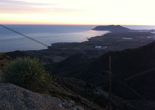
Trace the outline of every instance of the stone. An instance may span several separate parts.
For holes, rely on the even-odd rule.
[[[72,106],[71,110],[77,110],[77,108],[73,107]]]
[[[70,102],[74,107],[75,103],[73,100],[70,100]]]
[[[61,104],[64,106],[67,104],[64,102]]]
[[[61,103],[58,104],[59,107],[63,107]]]
[[[77,110],[84,110],[84,108],[80,106],[76,106],[77,108]]]
[[[71,108],[72,106],[72,104],[71,103],[67,103],[66,106],[67,108]]]

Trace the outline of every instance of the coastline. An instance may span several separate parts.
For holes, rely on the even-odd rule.
[[[92,29],[93,30],[99,31],[106,32],[106,33],[100,36],[98,36],[92,37],[87,39],[87,41],[79,42],[63,42],[53,43],[46,49],[35,50],[17,51],[5,52],[6,54],[15,53],[20,55],[18,56],[19,58],[21,54],[23,56],[22,52],[25,54],[35,57],[40,58],[44,58],[48,60],[54,60],[54,62],[58,62],[74,54],[79,54],[79,53],[87,55],[90,58],[96,58],[102,55],[107,52],[112,51],[121,51],[127,49],[131,49],[140,47],[148,44],[154,41],[155,37],[154,33],[150,33],[153,31],[154,32],[155,30],[135,30],[120,26],[121,25],[109,25],[107,26],[98,26]],[[109,30],[108,32],[106,31]]]
[[[146,32],[120,32],[115,32],[111,33],[108,33],[102,36],[96,36],[89,39],[87,40],[89,41],[79,42],[63,42],[55,43],[47,49],[35,50],[18,51],[4,52],[8,55],[18,56],[18,57],[27,55],[28,56],[36,57],[41,59],[45,59],[53,62],[58,62],[63,60],[67,58],[72,55],[81,53],[86,55],[90,58],[95,58],[99,57],[105,53],[111,51],[121,51],[127,49],[131,49],[140,47],[148,44],[154,41],[154,34],[153,34]],[[128,36],[125,37],[123,36],[127,34]]]
[[[72,25],[64,25],[66,26],[58,25],[43,25],[39,26],[33,25],[11,25],[13,26],[8,26],[8,27],[25,35],[35,39],[44,43],[50,46],[51,43],[62,42],[82,42],[87,40],[87,38],[93,37],[95,36],[104,34],[104,32],[95,31],[91,30],[95,25],[94,26],[80,25],[76,26]],[[1,26],[0,33],[1,33],[0,38],[0,51],[3,52],[8,52],[18,50],[24,51],[27,50],[36,50],[47,49],[46,47],[32,41],[23,37],[20,35],[13,33],[12,32],[2,28]]]
[[[29,36],[50,46],[52,44],[50,43],[63,42],[83,42],[92,37],[104,34],[104,32],[102,31],[95,31],[91,30],[95,27],[95,25],[89,26],[85,25],[83,26],[77,25],[79,26],[73,25],[75,26],[67,26],[69,25],[64,26],[48,25],[49,26],[43,25],[39,26],[33,25],[13,25],[9,28],[11,28],[24,34]],[[47,49],[47,48],[28,39],[26,39],[21,36],[10,32],[11,31],[5,32],[8,30],[1,29],[0,32],[1,32],[0,43],[0,48],[1,52],[9,52],[17,50],[23,51],[36,50]],[[131,25],[129,26],[121,25],[130,29],[140,30],[153,29],[154,29],[154,26],[133,26]],[[105,24],[104,26],[106,26]]]

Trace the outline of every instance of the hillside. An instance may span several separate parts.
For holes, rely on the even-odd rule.
[[[63,100],[74,100],[76,104],[82,106],[86,110],[104,110],[108,105],[108,93],[98,88],[94,85],[89,83],[87,83],[81,80],[70,78],[61,78],[57,76],[51,74],[53,78],[52,77],[53,82],[48,91],[45,93],[49,95],[43,95],[36,93],[30,91],[16,86],[11,84],[3,83],[0,84],[1,88],[0,92],[1,90],[0,97],[6,94],[2,91],[7,91],[7,97],[2,97],[1,100],[2,104],[1,108],[9,110],[13,109],[22,108],[22,109],[26,108],[30,109],[34,108],[47,110],[49,109],[60,110],[65,108],[60,108],[59,103],[63,103],[62,99]],[[113,108],[119,110],[125,110],[123,109],[130,110],[136,110],[132,105],[126,102],[120,98],[114,95],[112,95],[112,100],[111,98]],[[85,56],[78,54],[80,55],[75,55],[76,59],[73,60],[71,57],[71,60],[76,61],[79,65],[83,63],[87,63],[91,60]],[[9,54],[12,58],[16,57],[14,53],[20,53],[16,55],[23,57],[24,53],[15,51],[16,52],[10,52]],[[3,105],[4,105],[3,101],[7,103],[8,103],[8,108],[4,107]],[[12,95],[16,98],[13,102]],[[26,103],[31,103],[30,102],[34,105],[29,105]],[[68,62],[69,66],[73,64]],[[15,106],[14,102],[16,103],[18,100],[18,102]],[[43,102],[39,100],[44,100],[44,104]],[[83,62],[80,62],[80,58],[81,60]],[[51,98],[53,97],[58,97],[56,98]],[[45,108],[48,106],[50,108]],[[44,98],[48,98],[47,100]],[[46,102],[50,101],[50,103]],[[3,74],[2,71],[1,74]],[[61,99],[56,99],[59,98]],[[42,103],[41,105],[39,104]],[[84,109],[79,109],[82,110]]]
[[[100,89],[93,85],[94,84],[87,83],[81,80],[73,78],[69,78],[65,77],[66,78],[61,78],[56,76],[57,80],[57,84],[61,85],[59,86],[61,87],[65,90],[78,95],[78,97],[75,97],[75,95],[67,95],[74,100],[76,101],[74,102],[80,103],[78,102],[85,104],[83,103],[88,104],[87,106],[93,107],[96,108],[94,107],[98,108],[97,107],[96,105],[97,105],[102,108],[107,108],[108,104],[108,93],[103,90]],[[114,95],[113,94],[111,100],[112,106],[113,108],[119,110],[128,110],[132,109],[133,110],[137,110],[134,107],[127,102],[126,102],[120,98]],[[88,102],[86,103],[86,99],[90,101],[89,104],[88,103]],[[83,99],[84,97],[85,99],[85,100]],[[96,109],[99,110],[99,109],[100,108]],[[66,96],[65,94],[64,96]]]
[[[155,93],[154,95],[155,91],[154,85],[155,83],[155,68],[148,70],[137,74],[124,80],[128,86],[129,85],[131,87],[144,97],[149,100],[154,100],[155,98]],[[124,97],[126,99],[139,99],[139,97],[132,92],[131,91],[130,92],[128,88],[124,88],[123,87],[121,84],[117,83],[113,83],[113,87],[112,85],[114,93],[114,94],[119,95],[117,96]],[[122,88],[121,90],[118,88]],[[103,88],[106,89],[106,88],[107,87]],[[127,92],[122,92],[125,91]],[[108,87],[107,88],[108,90]],[[129,95],[126,95],[127,94]]]
[[[120,78],[128,85],[144,97],[154,103],[155,97],[155,91],[154,87],[155,81],[155,74],[154,76],[155,68],[154,70],[155,64],[155,41],[153,41],[153,42],[147,45],[138,48],[132,49],[128,49],[121,51],[112,52],[108,52],[104,54],[100,57],[93,60],[84,60],[83,59],[84,56],[87,59],[87,56],[80,54],[82,55],[74,55],[63,61],[56,64],[55,63],[55,67],[56,69],[55,74],[65,77],[65,76],[77,78],[96,85],[96,86],[100,87],[104,90],[108,90],[108,84],[109,80],[108,79],[109,77],[107,72],[105,71],[109,71],[109,56],[111,56],[112,60],[112,73],[116,76]],[[152,110],[151,106],[144,101],[134,93],[130,91],[130,90],[120,83],[114,78],[112,76],[112,93],[123,98],[127,100],[136,106],[140,109],[146,110],[148,109]],[[84,61],[83,63],[77,63]],[[78,62],[77,61],[76,59],[78,59]],[[70,60],[73,59],[75,60]]]
[[[141,72],[151,69],[155,67],[155,55],[154,57],[155,51],[155,41],[145,46],[133,49],[127,49],[122,51],[110,52],[105,53],[105,54],[93,61],[87,62],[87,64],[85,63],[81,64],[78,66],[75,67],[80,68],[80,69],[73,68],[72,69],[73,65],[77,65],[76,62],[72,62],[72,66],[70,66],[66,67],[66,70],[62,69],[69,63],[65,63],[65,62],[69,62],[71,61],[70,58],[67,59],[57,64],[56,68],[60,68],[59,69],[57,72],[58,75],[66,76],[65,75],[66,72],[67,77],[69,72],[70,74],[69,78],[70,77],[72,77],[79,78],[88,82],[91,83],[95,84],[99,86],[107,83],[107,80],[108,74],[102,71],[108,71],[109,61],[109,56],[111,56],[112,60],[112,71],[115,75],[120,77],[120,78],[124,79]],[[72,70],[77,70],[73,72],[72,71]],[[63,75],[62,75],[62,71],[63,71]]]
[[[11,60],[12,59],[3,53],[0,53],[0,70],[7,65],[7,62],[8,64]]]
[[[92,60],[85,55],[83,54],[76,54],[74,55],[73,55],[69,57],[61,62],[56,64],[56,69],[58,68],[60,69],[55,71],[57,72],[55,73],[56,75],[58,71],[59,72],[61,71],[60,75],[61,73],[61,75],[65,74],[63,75],[67,77],[73,76],[75,75],[76,78],[76,76],[77,75],[72,73],[74,73],[78,72],[78,76],[82,75],[83,74],[79,74],[83,71],[83,68],[88,68],[88,66],[91,61]]]

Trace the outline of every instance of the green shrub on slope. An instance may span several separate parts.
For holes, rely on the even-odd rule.
[[[50,80],[49,74],[46,70],[44,66],[46,64],[38,59],[34,58],[33,59],[29,57],[24,57],[26,58],[18,58],[10,63],[9,65],[2,70],[4,74],[3,73],[4,82],[11,83],[15,84],[16,85],[20,86],[33,91],[40,91],[44,89],[47,89],[48,84]]]

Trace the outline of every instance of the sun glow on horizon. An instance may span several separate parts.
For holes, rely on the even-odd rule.
[[[86,1],[80,0],[64,0],[66,1],[60,0],[8,0],[0,0],[1,1],[0,6],[0,23],[3,24],[79,24],[94,25],[111,24],[132,25],[155,25],[155,17],[153,14],[155,9],[154,4],[154,0],[140,1],[142,0],[94,0],[96,1],[84,0]]]

